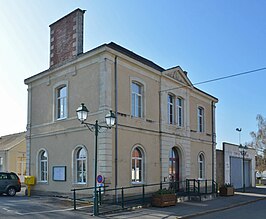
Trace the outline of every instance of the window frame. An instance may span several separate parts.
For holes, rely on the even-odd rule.
[[[177,97],[176,100],[176,122],[178,127],[184,127],[184,99],[181,97]],[[178,104],[181,103],[181,106]]]
[[[143,184],[145,180],[144,181],[145,171],[145,164],[144,166],[145,158],[145,153],[143,149],[140,145],[135,145],[131,151],[131,156],[130,154],[131,160],[131,174],[130,181],[131,179],[131,184]],[[141,171],[139,178],[141,178],[141,180],[140,181],[136,181],[137,175],[136,174],[137,170],[136,172],[137,161],[141,161],[140,168],[141,166],[140,173]],[[133,154],[135,150],[138,150],[140,152],[141,156],[141,158],[139,157],[133,157]],[[133,160],[134,162],[134,167],[135,169],[133,171]],[[134,173],[134,178],[133,176]],[[133,181],[134,179],[135,181]]]
[[[199,179],[201,179],[201,180],[206,178],[205,175],[205,157],[203,152],[200,152],[198,156],[198,169]]]
[[[48,173],[49,167],[48,158],[48,154],[47,150],[43,149],[41,149],[40,151],[39,149],[38,155],[38,159],[37,157],[38,163],[38,172],[37,174],[38,178],[38,182],[43,183],[48,183]],[[42,154],[46,154],[46,159],[42,159]]]
[[[56,89],[56,118],[57,120],[61,120],[67,118],[67,86],[65,85],[63,85],[61,86]],[[62,90],[65,89],[65,95],[63,96],[62,97],[60,93],[61,91]],[[64,115],[61,115],[62,114]]]
[[[175,96],[173,94],[169,93],[167,96],[167,110],[168,116],[167,114],[168,118],[168,124],[175,124],[175,106],[174,108]],[[172,114],[171,112],[172,110]]]
[[[144,116],[144,86],[141,82],[134,80],[132,80],[131,83],[131,116],[134,117],[139,118],[143,118]],[[140,92],[138,93],[133,90],[133,85],[139,86],[138,87]],[[140,101],[139,99],[140,97]]]
[[[180,128],[184,127],[185,121],[185,100],[183,97],[175,95],[171,93],[168,93],[167,96],[167,123],[170,125],[175,125]],[[171,97],[172,103],[170,100]],[[180,105],[181,102],[181,107]],[[171,112],[172,109],[172,114]]]
[[[78,184],[83,185],[88,183],[88,151],[86,147],[82,145],[78,145],[74,150],[73,155],[73,162],[74,166],[73,171],[73,180],[75,184]],[[78,158],[78,153],[83,150],[84,150],[86,157],[84,158]],[[83,177],[85,173],[85,180],[81,179],[83,180],[79,181],[78,175],[79,171]],[[82,163],[81,171],[77,168],[79,167],[78,162],[81,161]]]
[[[198,132],[203,133],[205,132],[205,111],[203,107],[202,106],[198,106],[197,109],[197,118]]]
[[[57,83],[53,86],[53,115],[54,121],[58,121],[63,120],[68,118],[68,112],[69,112],[68,108],[69,100],[68,81],[61,81]],[[58,113],[58,94],[59,90],[63,88],[64,87],[66,88],[65,95],[64,99],[65,99],[64,110],[64,114],[61,118],[60,116],[60,113]]]

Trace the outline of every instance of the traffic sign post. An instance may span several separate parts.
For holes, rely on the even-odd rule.
[[[97,178],[97,183],[100,183],[98,184],[103,183],[103,176],[102,175],[98,175]]]
[[[104,177],[102,175],[98,175],[97,178],[97,188],[98,186],[97,190],[99,191],[100,189],[102,195],[104,192],[104,184],[103,180],[104,182]]]

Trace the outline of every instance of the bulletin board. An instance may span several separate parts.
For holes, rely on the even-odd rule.
[[[66,166],[53,166],[53,180],[56,181],[66,181]]]

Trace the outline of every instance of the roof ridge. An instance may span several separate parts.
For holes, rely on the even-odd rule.
[[[138,61],[142,62],[142,63],[147,65],[161,72],[166,70],[157,64],[148,59],[143,57],[132,51],[120,45],[113,42],[111,42],[107,44],[103,44],[110,48],[122,53]]]
[[[26,135],[26,131],[22,131],[24,132],[20,132],[6,135],[0,136],[0,139],[4,137],[4,138],[13,136],[23,134],[25,133]]]

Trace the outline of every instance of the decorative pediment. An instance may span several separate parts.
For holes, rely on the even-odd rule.
[[[185,83],[184,79],[182,78],[180,74],[182,73],[178,70],[174,70],[174,71],[167,72],[166,75],[174,79],[183,83]]]
[[[191,83],[187,77],[186,72],[184,72],[179,66],[171,69],[166,70],[164,73],[166,75],[182,83],[183,84],[185,84],[190,85]]]

